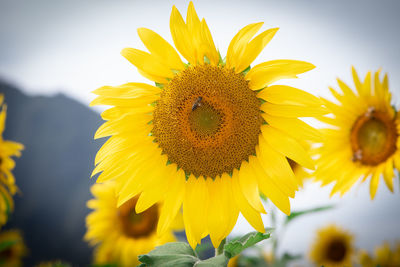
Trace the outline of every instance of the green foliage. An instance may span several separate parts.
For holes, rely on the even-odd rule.
[[[253,232],[239,238],[237,238],[223,245],[223,242],[219,249],[222,253],[205,260],[200,260],[195,251],[186,243],[180,242],[168,243],[161,246],[157,247],[152,251],[145,255],[139,256],[139,261],[143,263],[138,266],[142,267],[149,266],[147,267],[157,266],[164,267],[168,266],[183,267],[204,267],[208,266],[213,267],[222,267],[228,265],[229,259],[239,254],[246,249],[265,239],[269,238],[272,230],[271,229],[267,229],[266,233]]]
[[[323,211],[329,210],[334,208],[334,206],[332,205],[329,205],[325,206],[315,208],[309,209],[308,209],[301,211],[294,211],[288,216],[287,216],[285,221],[284,224],[288,224],[289,223],[294,219],[299,217],[300,216]]]
[[[229,258],[231,258],[239,254],[244,250],[252,246],[261,241],[269,238],[271,234],[272,230],[273,229],[267,229],[265,233],[256,232],[252,232],[247,234],[244,236],[229,242],[225,245],[224,250],[225,255]]]
[[[241,72],[242,75],[244,76],[249,72],[251,68],[250,65],[246,68],[246,69]]]
[[[0,243],[0,253],[8,249],[17,243],[18,243],[18,240],[6,240],[8,241],[4,241]]]

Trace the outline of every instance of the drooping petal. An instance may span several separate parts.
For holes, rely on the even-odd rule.
[[[289,158],[295,161],[301,165],[306,167],[310,169],[314,169],[314,163],[310,156],[300,144],[296,141],[282,132],[268,125],[262,125],[261,129],[263,136],[267,143],[277,151]]]
[[[161,209],[157,230],[158,235],[161,235],[165,233],[171,224],[176,215],[180,208],[184,198],[186,185],[185,175],[182,169],[177,171],[175,177],[170,177],[170,185]]]
[[[244,196],[241,189],[239,181],[239,177],[238,170],[234,169],[232,177],[232,184],[233,194],[235,198],[236,203],[239,208],[240,211],[246,219],[257,231],[261,232],[265,232],[264,226],[261,217],[260,213],[255,210],[249,203]]]
[[[239,173],[239,182],[242,189],[243,194],[252,207],[259,212],[263,213],[267,213],[266,212],[260,199],[257,180],[253,172],[248,163],[249,162],[243,161],[240,168]]]

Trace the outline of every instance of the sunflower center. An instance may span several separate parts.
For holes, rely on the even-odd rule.
[[[158,210],[157,205],[154,205],[150,208],[143,212],[139,214],[135,213],[135,208],[138,197],[131,199],[118,208],[118,217],[121,223],[124,234],[131,237],[136,238],[148,236],[154,232],[156,228],[158,219]]]
[[[353,161],[358,161],[365,165],[375,166],[383,162],[393,154],[396,150],[396,142],[398,137],[395,120],[391,118],[387,112],[377,111],[372,108],[364,114],[358,117],[351,131],[351,143],[354,156],[353,157]]]
[[[229,173],[240,167],[242,160],[247,160],[250,155],[254,154],[260,132],[260,127],[263,121],[260,112],[261,101],[256,97],[256,93],[249,88],[247,82],[242,74],[237,74],[232,70],[221,67],[206,65],[202,65],[188,68],[175,76],[165,87],[155,107],[153,122],[153,134],[160,147],[168,157],[169,161],[175,163],[188,174],[213,178],[224,173]]]
[[[340,240],[333,240],[328,246],[327,251],[327,255],[326,255],[328,259],[334,262],[339,262],[343,261],[346,255],[346,245]]]

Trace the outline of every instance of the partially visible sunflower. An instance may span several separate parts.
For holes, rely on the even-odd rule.
[[[317,231],[317,236],[315,239],[310,251],[310,258],[317,266],[332,267],[342,267],[351,266],[352,256],[354,252],[353,243],[353,236],[348,232],[334,225],[329,225],[329,226],[322,228]]]
[[[91,190],[95,198],[88,201],[87,206],[95,210],[88,215],[86,221],[87,227],[87,231],[84,238],[92,245],[98,245],[95,249],[94,258],[95,263],[99,264],[114,263],[123,266],[136,266],[138,263],[138,256],[149,252],[156,247],[165,243],[175,241],[175,237],[171,231],[167,231],[163,236],[157,236],[156,231],[157,224],[159,217],[159,205],[155,204],[143,213],[137,214],[134,209],[136,203],[138,199],[137,196],[131,199],[118,208],[117,207],[116,187],[114,182],[108,182],[103,184],[97,184],[92,186]],[[175,221],[176,228],[183,227],[182,223]]]
[[[22,266],[22,259],[27,255],[28,251],[21,234],[18,230],[8,230],[0,233],[0,245],[3,249],[0,252],[0,266],[11,267],[17,267]]]
[[[274,60],[261,63],[250,69],[250,65],[277,32],[278,28],[267,30],[256,36],[263,23],[250,24],[239,31],[232,40],[228,48],[226,60],[223,60],[216,48],[209,29],[204,19],[200,20],[190,1],[185,22],[176,7],[172,8],[170,28],[175,47],[189,63],[184,63],[174,48],[155,32],[144,28],[139,28],[137,33],[150,53],[127,47],[121,54],[132,63],[144,77],[155,82],[157,86],[140,83],[130,83],[115,87],[107,86],[94,91],[98,96],[90,105],[109,105],[114,106],[101,114],[106,122],[96,131],[95,138],[111,136],[96,155],[94,175],[101,172],[97,182],[115,179],[118,185],[118,206],[140,193],[135,209],[139,214],[158,202],[163,202],[158,227],[159,235],[165,232],[178,211],[183,205],[183,215],[187,237],[191,246],[195,247],[208,234],[216,248],[234,227],[240,211],[256,230],[265,232],[260,213],[266,213],[259,196],[261,192],[286,214],[290,213],[289,197],[293,197],[299,185],[286,158],[290,158],[301,165],[313,169],[314,163],[309,154],[301,144],[300,140],[320,140],[319,132],[297,118],[319,116],[326,113],[319,99],[301,90],[288,86],[271,84],[282,79],[293,78],[314,68],[310,63],[293,60]]]
[[[391,94],[388,87],[388,78],[386,74],[381,82],[380,77],[380,71],[376,72],[373,79],[368,71],[364,81],[360,81],[355,69],[353,67],[352,71],[355,87],[355,91],[338,78],[338,83],[342,93],[329,88],[339,104],[325,100],[325,104],[333,113],[334,117],[322,117],[321,120],[331,125],[330,129],[324,129],[325,139],[317,154],[321,155],[317,163],[316,177],[324,185],[335,182],[332,194],[338,193],[344,194],[362,177],[364,182],[370,176],[370,197],[374,198],[377,190],[380,178],[382,174],[388,188],[393,192],[394,168],[400,169],[400,152],[398,148],[400,144],[400,122],[399,115],[391,104]]]
[[[375,250],[374,256],[371,256],[368,252],[364,250],[360,251],[359,256],[359,262],[362,267],[374,267],[378,266],[383,267],[400,267],[400,242],[396,242],[394,249],[392,250],[388,242],[384,242],[381,246],[377,247]]]
[[[0,93],[0,227],[5,224],[8,219],[9,214],[13,211],[13,200],[11,196],[15,194],[18,189],[15,183],[15,179],[11,171],[15,167],[15,163],[11,157],[15,156],[19,157],[21,154],[21,150],[24,148],[22,144],[16,142],[3,140],[3,133],[5,128],[5,124],[7,107],[3,102],[5,97]]]

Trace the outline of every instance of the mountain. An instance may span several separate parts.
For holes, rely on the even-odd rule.
[[[22,193],[15,195],[15,210],[6,228],[18,228],[22,231],[30,253],[25,262],[25,266],[32,266],[43,260],[51,260],[60,259],[71,263],[75,266],[87,266],[91,259],[91,250],[82,238],[85,232],[85,217],[89,211],[86,205],[86,201],[91,198],[89,188],[95,181],[89,177],[93,167],[95,155],[102,142],[93,140],[93,135],[101,123],[101,118],[97,113],[85,106],[61,94],[53,96],[28,96],[19,91],[16,87],[0,80],[0,93],[5,94],[5,101],[8,106],[8,113],[4,135],[5,140],[13,140],[24,144],[25,148],[21,158],[16,158],[16,167],[13,172],[16,178],[16,182]]]

